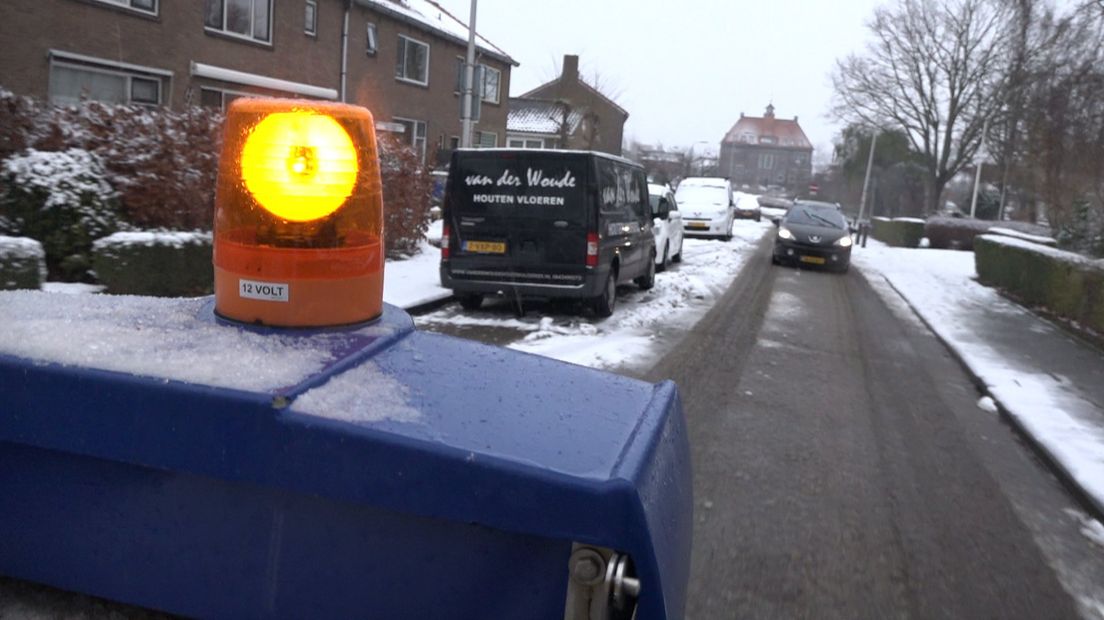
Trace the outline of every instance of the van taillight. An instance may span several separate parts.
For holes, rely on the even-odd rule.
[[[450,244],[451,228],[449,224],[445,223],[443,227],[441,242],[441,261],[447,261],[450,257]]]
[[[595,267],[598,265],[599,243],[599,235],[595,232],[590,232],[587,236],[586,261],[586,267]]]

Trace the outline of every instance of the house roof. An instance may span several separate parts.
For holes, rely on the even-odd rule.
[[[773,106],[769,106],[765,117],[742,116],[725,136],[722,142],[726,144],[735,144],[803,149],[813,149],[812,145],[798,123],[797,118],[791,119],[784,119],[776,118],[773,113]]]
[[[450,13],[434,0],[355,0],[355,4],[371,9],[378,10],[422,30],[426,30],[465,46],[467,45],[469,29],[466,23]],[[483,53],[514,66],[520,66],[510,55],[477,32],[476,39],[477,48]]]
[[[606,102],[616,110],[627,118],[629,117],[629,112],[598,90],[594,88],[582,78],[577,78],[578,83],[595,95],[599,97]],[[545,83],[521,95],[521,97],[528,97],[548,87],[558,83],[563,76],[562,75],[555,79]]]
[[[559,134],[563,117],[563,104],[555,101],[539,99],[515,98],[510,98],[507,122],[507,131],[512,133]],[[584,111],[577,109],[572,109],[568,115],[568,134],[574,133],[583,119]]]

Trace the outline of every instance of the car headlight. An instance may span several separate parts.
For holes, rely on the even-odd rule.
[[[845,235],[836,241],[836,245],[846,248],[847,247],[851,247],[853,243],[852,239],[850,235]]]
[[[780,227],[778,231],[778,237],[782,239],[790,240],[794,239],[793,233],[784,227]]]

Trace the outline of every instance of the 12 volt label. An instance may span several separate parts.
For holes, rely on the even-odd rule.
[[[241,279],[239,281],[239,293],[241,297],[246,298],[268,301],[289,302],[289,285],[285,283],[264,282]]]

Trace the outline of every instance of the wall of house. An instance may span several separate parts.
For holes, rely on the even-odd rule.
[[[768,147],[737,143],[723,143],[721,147],[719,168],[721,175],[726,176],[736,185],[762,186],[779,185],[795,191],[804,190],[810,181],[812,173],[812,150],[776,147]]]
[[[447,150],[452,139],[458,140],[461,132],[460,114],[461,110],[460,94],[457,84],[457,63],[467,54],[464,46],[451,40],[432,38],[424,29],[358,6],[351,18],[348,90],[350,98],[372,109],[377,120],[390,121],[401,118],[425,121],[427,125],[426,162],[434,163],[439,150]],[[493,57],[477,53],[477,62],[500,70],[499,103],[482,101],[480,121],[474,127],[474,132],[490,132],[495,133],[497,146],[505,146],[510,70],[510,64]],[[430,45],[428,85],[421,85],[398,79],[395,75],[400,34]],[[373,56],[366,52],[368,23],[376,23],[378,49]]]
[[[156,14],[125,8],[107,0],[1,0],[0,5],[0,41],[7,43],[0,57],[0,87],[46,100],[49,94],[51,49],[172,73],[170,78],[163,78],[162,104],[175,108],[205,102],[203,88],[246,94],[288,95],[277,91],[191,76],[192,61],[340,92],[343,0],[317,0],[317,26],[315,35],[304,33],[306,0],[275,0],[269,44],[258,42],[205,28],[203,0],[159,0]],[[448,147],[451,138],[460,134],[460,104],[456,84],[457,58],[465,55],[464,45],[378,11],[355,5],[350,21],[347,89],[348,101],[369,107],[378,121],[390,121],[397,117],[427,121],[426,161],[433,164],[438,147]],[[395,78],[399,33],[430,44],[428,85],[415,85]],[[510,64],[488,56],[479,61],[500,70],[499,103],[483,102],[481,120],[474,129],[496,133],[499,146],[505,143]],[[377,50],[374,56],[366,53],[368,22],[377,24]]]
[[[576,132],[569,137],[566,148],[596,150],[621,156],[622,150],[624,126],[628,116],[596,91],[582,82],[578,70],[578,56],[565,56],[561,75],[559,79],[545,84],[525,95],[529,98],[566,101],[576,108],[582,108],[592,112],[580,125]]]

